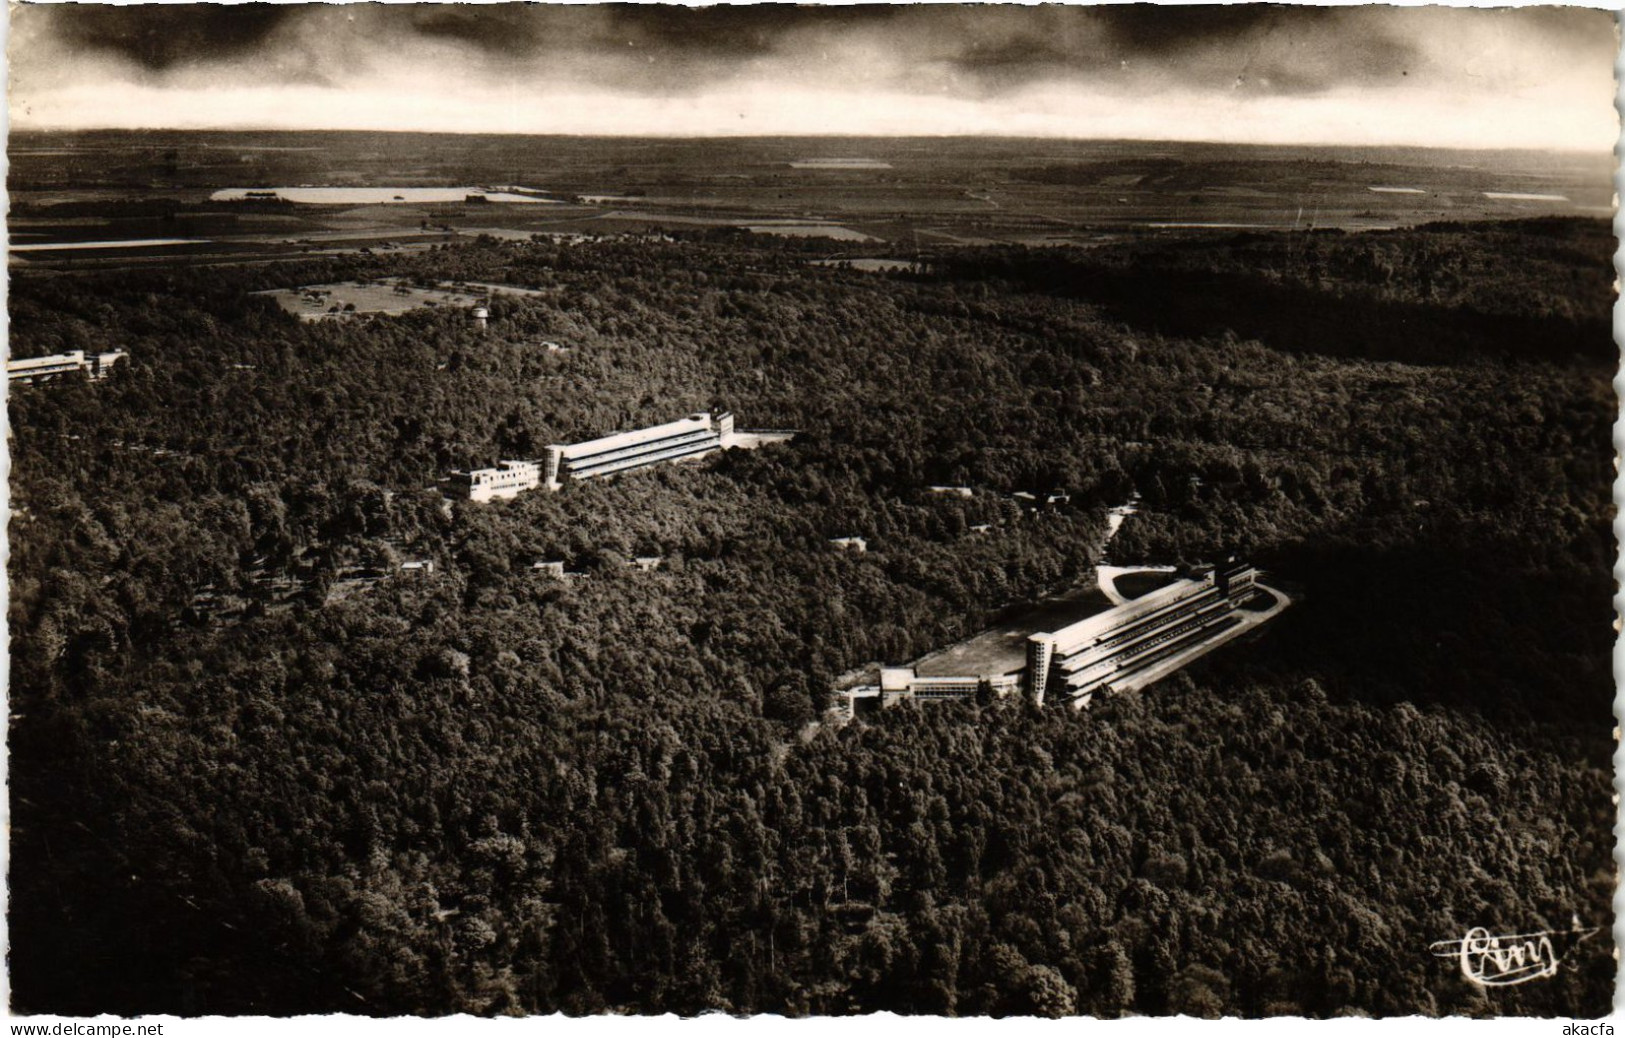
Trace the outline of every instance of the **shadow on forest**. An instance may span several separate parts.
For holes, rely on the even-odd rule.
[[[1616,353],[1607,321],[1550,317],[1492,315],[1465,308],[1342,297],[1309,287],[1268,283],[1242,274],[1153,272],[1125,274],[1080,272],[1065,293],[1096,304],[1131,326],[1166,335],[1193,338],[1212,336],[1228,330],[1243,340],[1256,340],[1279,351],[1419,364],[1447,364],[1480,359],[1511,359],[1566,362],[1576,358],[1605,361]]]
[[[1509,554],[1496,545],[1470,549],[1409,546],[1384,550],[1346,544],[1289,550],[1267,560],[1271,571],[1285,579],[1304,573],[1299,600],[1269,631],[1276,660],[1301,672],[1315,673],[1330,694],[1386,704],[1407,700],[1473,711],[1500,725],[1540,724],[1570,732],[1609,753],[1613,691],[1611,674],[1612,612],[1610,583],[1606,570],[1545,572],[1537,565],[1507,563]]]

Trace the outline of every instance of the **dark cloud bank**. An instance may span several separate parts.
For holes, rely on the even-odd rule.
[[[1370,18],[1370,8],[1324,8],[1271,5],[1162,6],[1143,4],[1108,6],[872,5],[817,7],[772,4],[705,8],[634,4],[576,5],[280,5],[254,3],[243,5],[52,5],[54,29],[71,48],[121,58],[155,74],[187,66],[250,61],[273,50],[301,22],[344,9],[365,25],[356,46],[412,38],[453,42],[468,47],[471,61],[595,57],[605,62],[605,72],[628,84],[661,90],[727,75],[742,62],[795,57],[827,40],[864,41],[918,65],[947,69],[972,93],[1017,87],[1036,79],[1091,76],[1145,64],[1178,79],[1222,85],[1225,77],[1242,74],[1293,93],[1427,72],[1425,53],[1412,38]],[[1590,35],[1611,47],[1611,17],[1606,11],[1545,8],[1504,13],[1531,27],[1566,33],[1577,42]],[[1248,46],[1256,51],[1252,68],[1232,49]]]
[[[1430,143],[1436,127],[1455,145],[1610,139],[1615,38],[1611,12],[1576,8],[1456,9],[1434,7],[1237,5],[747,5],[695,8],[665,4],[247,4],[24,4],[13,15],[13,112],[49,125],[142,125],[158,110],[175,124],[433,128],[464,124],[456,104],[484,130],[546,132],[555,126],[640,132],[720,132],[987,132],[1163,134]]]

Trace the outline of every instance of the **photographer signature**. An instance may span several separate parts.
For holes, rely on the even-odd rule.
[[[1581,928],[1576,918],[1574,928],[1561,931],[1554,930],[1517,934],[1493,935],[1484,927],[1474,927],[1461,939],[1434,942],[1428,950],[1437,957],[1457,960],[1464,977],[1471,982],[1483,986],[1511,986],[1556,975],[1563,954],[1580,942],[1598,932],[1599,928]]]

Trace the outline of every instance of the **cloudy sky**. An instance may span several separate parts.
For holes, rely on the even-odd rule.
[[[10,115],[16,128],[167,127],[386,129],[588,134],[983,134],[1323,143],[1379,143],[1611,150],[1618,134],[1614,105],[1615,20],[1608,11],[1567,8],[1018,6],[715,6],[527,4],[175,5],[24,4],[12,7]]]

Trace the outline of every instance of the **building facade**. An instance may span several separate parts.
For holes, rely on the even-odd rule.
[[[1028,640],[1027,682],[1030,695],[1040,706],[1051,694],[1079,707],[1086,706],[1095,692],[1146,684],[1195,659],[1244,623],[1236,609],[1251,596],[1258,572],[1251,565],[1229,561],[1193,579],[1183,579],[1057,631],[1034,633]]]
[[[92,380],[106,377],[115,364],[125,360],[128,354],[122,350],[87,353],[81,349],[62,354],[7,360],[8,380],[34,382],[70,372],[83,371]]]
[[[458,495],[472,501],[487,501],[500,498],[511,498],[525,491],[537,488],[541,483],[541,467],[538,462],[530,461],[502,460],[497,467],[452,473],[451,483]]]
[[[475,502],[510,497],[541,486],[557,491],[566,480],[606,476],[659,463],[699,456],[738,445],[749,447],[776,440],[747,432],[743,439],[736,434],[733,415],[728,412],[693,414],[677,421],[569,445],[550,445],[541,461],[502,460],[496,467],[451,473],[452,494]],[[786,439],[794,433],[773,434],[778,439]]]
[[[1001,699],[1024,688],[1037,706],[1056,698],[1080,709],[1088,705],[1096,692],[1128,691],[1162,679],[1214,648],[1275,615],[1287,603],[1285,597],[1257,583],[1257,570],[1248,563],[1228,562],[1192,578],[1180,580],[1055,631],[1041,631],[1027,636],[1024,663],[990,668],[985,672],[950,675],[917,673],[923,664],[881,667],[877,681],[836,690],[843,714],[854,717],[860,700],[886,707],[905,700],[965,699],[981,695]],[[1268,592],[1262,601],[1275,603],[1262,610],[1243,610],[1257,591]]]
[[[734,437],[734,417],[729,411],[716,414],[696,413],[676,421],[569,445],[549,445],[543,465],[544,482],[551,489],[557,489],[567,480],[601,477],[665,462],[700,456],[732,445]]]

